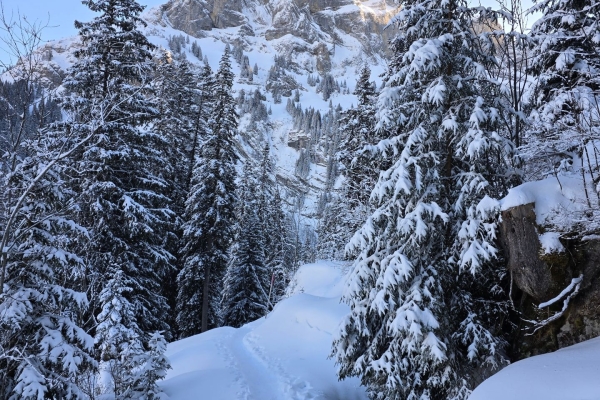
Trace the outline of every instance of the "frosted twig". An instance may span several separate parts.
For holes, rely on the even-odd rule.
[[[526,336],[530,336],[534,334],[539,330],[546,326],[550,323],[558,319],[563,316],[568,307],[570,301],[579,291],[581,283],[583,279],[583,273],[579,277],[573,278],[571,282],[559,295],[552,299],[546,302],[540,304],[538,307],[540,309],[547,307],[557,302],[562,298],[568,293],[572,291],[564,300],[562,310],[550,317],[542,321],[524,320],[525,322],[532,323],[535,328],[531,333],[526,334]]]

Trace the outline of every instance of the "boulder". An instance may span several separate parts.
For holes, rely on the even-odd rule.
[[[508,209],[502,212],[502,221],[500,227],[500,239],[509,272],[511,276],[512,300],[519,316],[517,323],[520,327],[512,341],[512,359],[519,359],[552,351],[600,336],[600,236],[592,235],[584,235],[577,232],[563,232],[560,239],[562,246],[561,251],[545,252],[539,238],[549,227],[537,226],[534,204],[530,203]],[[581,275],[582,279],[578,286],[575,294],[575,285],[570,292],[560,297],[562,291]],[[546,321],[555,316],[559,316],[535,331],[536,325],[528,321]],[[539,309],[539,304],[555,300],[550,306]],[[565,299],[571,295],[567,308],[563,311]]]

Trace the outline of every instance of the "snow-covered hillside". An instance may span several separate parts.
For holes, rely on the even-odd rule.
[[[143,30],[149,40],[159,48],[172,51],[176,57],[184,57],[193,65],[201,66],[206,59],[215,71],[227,44],[246,56],[251,68],[256,70],[250,80],[242,76],[244,67],[239,60],[233,60],[234,84],[235,97],[243,91],[249,97],[258,89],[265,98],[264,103],[270,114],[266,122],[250,129],[250,114],[241,113],[240,124],[239,151],[242,158],[259,154],[265,141],[271,144],[278,182],[285,191],[285,200],[292,210],[303,216],[308,227],[315,224],[314,217],[319,199],[327,183],[327,155],[318,148],[327,140],[325,132],[320,144],[313,136],[305,144],[294,147],[289,146],[291,133],[296,131],[293,118],[286,109],[287,102],[298,90],[298,101],[293,104],[303,110],[312,108],[323,116],[339,105],[345,110],[358,102],[353,94],[359,70],[366,62],[371,67],[372,80],[379,84],[386,65],[387,40],[393,29],[383,30],[397,9],[390,0],[325,0],[309,2],[303,0],[285,1],[222,1],[172,0],[146,11],[142,17],[148,24]],[[75,60],[73,53],[80,45],[77,36],[47,43],[39,52],[47,67],[44,72],[48,86],[59,86],[65,73]],[[325,99],[319,87],[312,80],[330,77],[343,86]],[[312,154],[309,169],[305,176],[298,176],[296,169],[303,150]],[[269,77],[278,57],[282,61],[281,76],[275,79]],[[272,84],[283,88],[277,99]]]
[[[554,352],[525,359],[509,366],[487,380],[474,390],[468,400],[600,400],[600,338],[596,338]]]
[[[290,291],[290,297],[279,303],[272,312],[265,317],[237,329],[224,327],[169,344],[167,354],[173,368],[161,385],[171,400],[187,400],[199,398],[214,400],[250,399],[261,400],[311,399],[356,400],[367,398],[364,388],[359,385],[358,379],[349,379],[338,381],[333,360],[327,358],[331,349],[332,333],[348,310],[346,305],[339,304],[348,265],[324,261],[302,266],[297,273]]]

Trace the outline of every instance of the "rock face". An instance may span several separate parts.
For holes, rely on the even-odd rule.
[[[534,204],[527,204],[503,211],[500,236],[512,282],[512,300],[521,317],[518,322],[519,332],[513,340],[513,358],[518,359],[559,349],[600,335],[600,236],[581,236],[575,232],[564,234],[560,239],[565,251],[544,254],[539,238],[544,228],[537,225]],[[583,276],[576,293],[572,290],[560,298],[550,306],[540,309],[539,304],[555,299],[579,276]],[[555,316],[559,316],[534,332],[534,324],[525,321],[547,321]],[[572,294],[566,310],[562,311],[565,300]]]
[[[171,0],[161,7],[162,15],[174,28],[196,37],[203,37],[209,30],[245,26],[261,26],[260,34],[270,41],[290,35],[311,44],[318,42],[341,43],[345,42],[342,36],[346,35],[358,40],[367,53],[375,54],[387,51],[389,38],[392,31],[383,29],[398,9],[393,0],[373,0],[365,1],[343,0]]]
[[[568,285],[569,278],[572,274],[568,265],[555,266],[544,261],[540,258],[541,250],[538,227],[536,223],[536,216],[533,203],[513,208],[502,212],[501,237],[503,241],[503,246],[506,250],[509,270],[515,285],[537,302],[541,303],[550,299],[559,294],[564,287]]]
[[[169,21],[173,23],[174,28],[181,30],[191,35],[196,36],[202,31],[210,30],[214,28],[224,28],[242,25],[247,20],[242,13],[241,2],[236,0],[172,0],[162,6],[162,10],[167,17]]]

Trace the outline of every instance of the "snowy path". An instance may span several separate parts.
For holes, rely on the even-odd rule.
[[[319,262],[301,267],[296,275],[294,291],[289,298],[281,301],[269,315],[239,328],[223,327],[169,344],[167,353],[173,368],[161,385],[171,400],[367,400],[367,395],[357,379],[338,381],[334,360],[328,358],[331,348],[332,334],[348,311],[347,306],[339,303],[346,272],[342,264],[331,262]]]
[[[252,332],[251,326],[247,325],[238,329],[228,340],[228,346],[233,357],[233,365],[242,376],[244,388],[240,394],[240,399],[255,400],[278,400],[284,398],[279,389],[280,385],[277,381],[272,372],[268,369],[263,360],[259,359],[247,346],[246,336]]]

